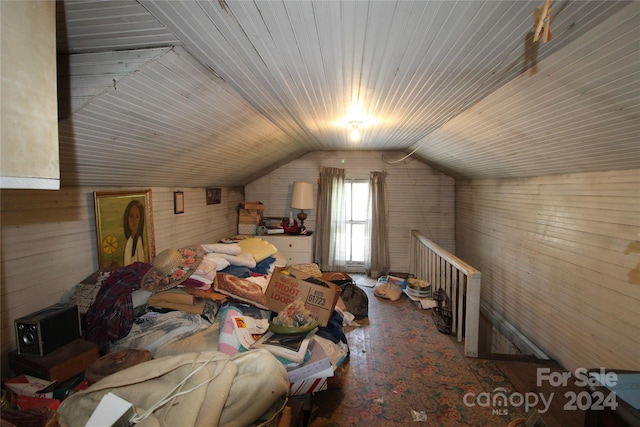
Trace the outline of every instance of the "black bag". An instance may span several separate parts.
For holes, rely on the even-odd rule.
[[[357,285],[352,279],[346,279],[342,280],[331,280],[331,282],[339,286],[341,290],[341,297],[348,311],[354,315],[356,319],[362,319],[368,317],[368,297],[365,291],[359,287]]]
[[[432,318],[439,332],[446,334],[452,334],[452,308],[450,299],[446,292],[443,288],[439,288],[434,294],[433,299],[437,302],[437,306],[432,309]]]

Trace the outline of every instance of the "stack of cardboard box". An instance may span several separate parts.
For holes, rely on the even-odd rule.
[[[261,223],[264,210],[264,204],[260,202],[245,202],[240,204],[239,213],[238,234],[246,234],[255,235],[257,226]]]
[[[277,266],[271,276],[269,284],[265,293],[269,309],[277,313],[298,298],[305,302],[305,306],[320,326],[327,326],[340,296],[340,288],[329,280],[334,273],[327,274],[323,277],[313,277],[315,283],[304,280],[311,278],[310,274],[291,267],[284,269]],[[290,396],[295,396],[315,393],[327,389],[328,379],[334,376],[334,371],[346,357],[347,353],[329,342],[326,348],[322,345],[323,340],[328,342],[328,340],[320,337],[312,337],[309,344],[311,352],[311,357],[301,365],[294,368],[288,368],[288,373],[290,380]]]

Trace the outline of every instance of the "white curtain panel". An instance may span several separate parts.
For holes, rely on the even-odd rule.
[[[389,238],[388,199],[386,183],[387,172],[371,172],[369,182],[369,199],[367,217],[367,236],[365,250],[365,265],[367,274],[371,277],[378,277],[387,273],[390,268],[389,245]]]
[[[320,176],[318,216],[316,226],[316,259],[321,271],[344,271],[346,267],[346,214],[345,191],[345,169],[321,167]]]

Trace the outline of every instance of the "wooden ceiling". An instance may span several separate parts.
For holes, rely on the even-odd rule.
[[[402,151],[458,179],[503,178],[640,168],[640,1],[552,1],[551,40],[533,42],[534,12],[544,1],[391,1],[250,1],[226,0],[184,1],[66,1],[58,1],[58,55],[61,170],[62,186],[241,186],[308,152],[328,150],[380,150],[394,152],[386,161],[402,161]],[[362,121],[360,141],[349,140],[348,121]]]

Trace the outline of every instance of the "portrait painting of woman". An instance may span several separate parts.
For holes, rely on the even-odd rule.
[[[96,227],[99,267],[104,270],[128,265],[137,262],[151,262],[155,254],[153,231],[151,203],[151,189],[140,192],[94,192],[96,223]]]
[[[144,222],[144,208],[141,202],[137,200],[132,200],[127,206],[124,213],[123,222],[123,227],[125,235],[127,239],[124,251],[124,266],[128,265],[134,262],[146,262],[143,240]]]

